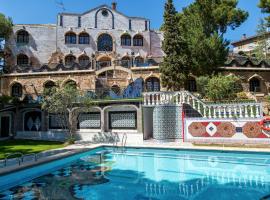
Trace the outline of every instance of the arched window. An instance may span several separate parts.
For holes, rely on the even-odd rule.
[[[77,88],[77,83],[76,82],[72,80],[68,80],[64,85],[64,87],[70,86],[69,87]]]
[[[98,51],[112,51],[113,49],[113,41],[112,37],[108,34],[103,34],[99,36],[98,39],[97,45],[98,47]]]
[[[144,44],[143,39],[144,41],[143,37],[144,36],[139,35],[135,35],[133,38],[133,46],[143,46],[143,42]]]
[[[250,85],[250,92],[260,92],[261,90],[261,84],[259,79],[255,77],[251,79],[249,83]]]
[[[152,78],[148,78],[146,81],[146,91],[149,92],[160,91],[160,81],[159,79],[155,77],[150,77]]]
[[[65,65],[70,66],[71,66],[75,63],[76,59],[76,57],[72,55],[69,55],[65,57]]]
[[[90,60],[88,56],[84,55],[83,55],[81,56],[80,56],[78,60],[79,60],[79,64],[82,66],[87,66],[90,62]]]
[[[57,87],[56,86],[55,82],[51,81],[47,81],[44,85],[44,88],[47,89],[52,89],[53,87]]]
[[[129,34],[125,34],[121,36],[121,46],[131,46],[131,36]]]
[[[110,67],[111,65],[111,58],[106,56],[101,58],[97,61],[96,66],[97,70],[107,67]]]
[[[79,36],[79,44],[89,44],[90,42],[90,38],[88,33],[81,33]]]
[[[11,96],[13,97],[17,97],[18,98],[22,97],[22,85],[20,83],[16,83],[12,85],[11,92]]]
[[[24,115],[24,131],[41,131],[41,123],[42,125],[41,121],[42,117],[41,119],[41,112],[39,111],[29,111],[31,112],[26,112]]]
[[[126,56],[124,58],[123,56],[121,63],[122,61],[122,65],[121,66],[128,68],[131,66],[131,61],[130,57]]]
[[[121,91],[120,87],[118,85],[114,85],[111,87],[111,91],[113,91],[116,95],[120,95]]]
[[[143,66],[144,62],[144,59],[141,57],[139,56],[135,58],[134,64],[136,67]]]
[[[17,65],[28,65],[29,63],[29,59],[27,55],[23,54],[19,54],[17,57]]]
[[[192,92],[196,92],[197,91],[196,80],[195,78],[191,77],[190,76],[186,82],[185,90],[186,89],[188,91]]]
[[[76,44],[77,40],[76,39],[76,34],[72,32],[70,32],[66,34],[65,37],[65,43],[68,44]]]
[[[17,43],[21,44],[25,44],[29,43],[29,33],[27,31],[23,30],[22,30],[18,32],[17,35]]]

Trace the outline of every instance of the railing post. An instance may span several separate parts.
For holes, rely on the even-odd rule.
[[[211,118],[212,117],[211,112],[211,108],[212,107],[208,106],[208,118]]]
[[[239,105],[239,108],[240,116],[238,117],[243,118],[243,114],[242,105]]]
[[[206,117],[206,106],[204,104],[203,109],[203,115],[205,119]]]
[[[236,104],[234,107],[234,113],[235,117],[238,117],[237,108]]]
[[[144,105],[147,106],[147,94],[143,94],[144,100]]]
[[[227,110],[225,105],[223,106],[224,112],[224,118],[227,118]]]
[[[246,118],[250,117],[248,115],[248,105],[247,105],[243,108],[245,108],[245,118]]]
[[[213,115],[215,116],[212,116],[216,119],[217,118],[216,111],[216,106],[213,106],[213,110],[214,114]]]
[[[219,118],[222,118],[221,107],[221,106],[218,107],[219,113]]]
[[[252,105],[250,105],[251,113],[251,118],[254,118],[255,117],[254,112],[253,108],[254,110],[254,106]]]
[[[262,117],[261,116],[260,109],[261,111],[260,107],[262,106],[258,105],[256,107],[257,113],[256,117],[258,118]]]
[[[232,118],[232,108],[229,106],[228,105],[229,118]]]

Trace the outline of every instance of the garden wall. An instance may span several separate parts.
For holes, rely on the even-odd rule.
[[[186,142],[211,143],[230,143],[253,144],[269,144],[270,140],[270,133],[262,130],[258,120],[250,119],[218,119],[214,120],[210,119],[204,119],[192,118],[185,120],[185,138],[184,138]]]

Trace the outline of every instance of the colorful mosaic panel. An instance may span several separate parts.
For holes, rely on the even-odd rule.
[[[135,112],[130,111],[126,112],[109,112],[109,128],[112,129],[136,129],[137,127],[137,113]]]
[[[101,126],[101,117],[100,113],[81,113],[78,118],[78,129],[91,129],[100,128]]]
[[[189,119],[186,124],[187,136],[188,139],[197,138],[229,138],[238,140],[242,141],[246,139],[258,139],[269,138],[270,140],[270,132],[264,131],[262,131],[259,121],[255,122],[250,120],[242,120],[236,121],[238,120],[232,121],[234,120],[215,121],[209,120],[208,122],[206,121],[201,120]]]

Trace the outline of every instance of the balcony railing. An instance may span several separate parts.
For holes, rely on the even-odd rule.
[[[96,64],[96,70],[99,70],[103,68],[112,66],[112,62],[110,61],[97,61]]]

